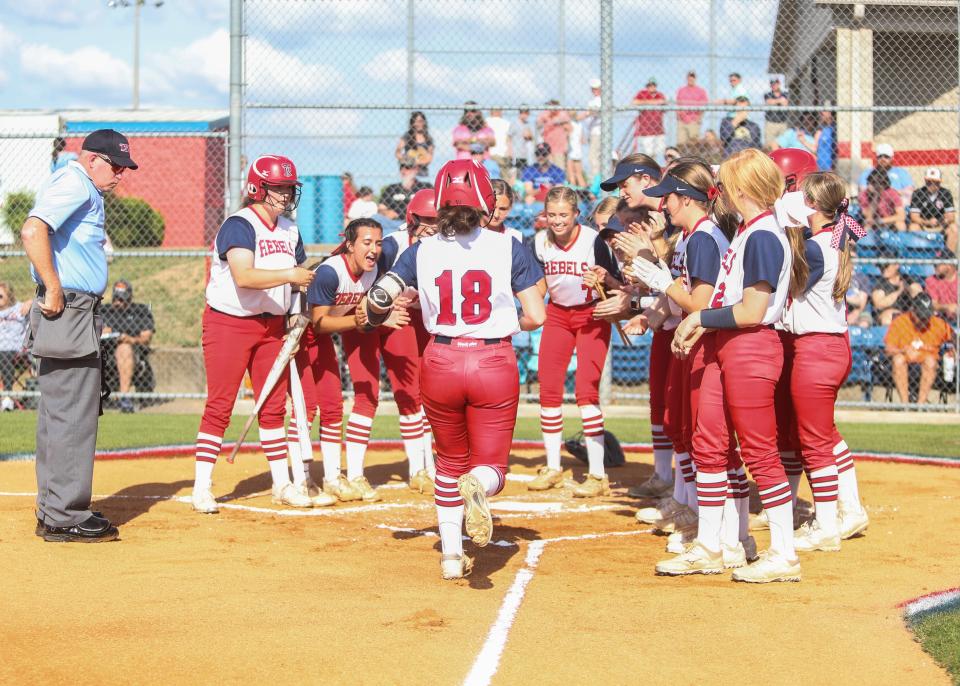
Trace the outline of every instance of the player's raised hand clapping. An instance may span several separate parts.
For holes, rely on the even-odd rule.
[[[624,327],[625,332],[630,335],[644,335],[650,327],[646,314],[641,313],[630,319]]]

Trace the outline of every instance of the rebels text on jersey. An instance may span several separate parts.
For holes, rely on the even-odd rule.
[[[243,208],[226,219],[219,229],[214,242],[211,260],[210,278],[206,290],[206,300],[210,307],[224,313],[236,316],[250,316],[262,314],[285,314],[290,307],[291,295],[291,285],[286,284],[266,289],[252,289],[238,287],[232,276],[226,254],[235,247],[252,251],[254,258],[253,267],[257,269],[275,270],[288,269],[306,261],[304,246],[296,224],[281,216],[276,227],[269,227],[252,208]]]
[[[377,278],[379,271],[375,269],[355,277],[347,262],[347,255],[342,254],[333,256],[324,262],[317,268],[315,277],[307,291],[307,302],[311,305],[330,306],[328,314],[332,316],[344,316],[353,312]]]
[[[788,298],[782,317],[783,328],[788,332],[798,335],[810,333],[843,333],[847,331],[846,308],[844,298],[837,302],[832,296],[839,269],[839,252],[831,246],[832,231],[824,231],[805,241],[805,253],[810,272],[805,292],[797,298]]]
[[[402,254],[391,271],[408,286],[417,288],[424,326],[429,333],[436,335],[482,339],[503,338],[519,332],[519,321],[513,295],[534,285],[544,276],[540,266],[520,243],[508,236],[476,227],[470,234],[451,236],[439,235],[417,243]]]
[[[787,238],[771,212],[767,211],[759,215],[739,229],[722,260],[711,307],[731,306],[742,301],[744,289],[761,282],[767,282],[773,290],[761,324],[771,325],[779,322],[789,292],[792,257]]]
[[[596,291],[584,285],[583,275],[595,266],[601,266],[614,276],[619,278],[619,270],[609,248],[594,228],[578,225],[574,239],[565,247],[561,248],[551,240],[547,240],[549,230],[540,231],[535,237],[534,250],[536,259],[542,264],[551,303],[568,307],[592,303],[599,297]]]

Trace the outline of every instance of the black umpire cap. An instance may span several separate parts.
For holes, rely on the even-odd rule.
[[[138,165],[133,161],[130,155],[130,148],[128,140],[124,135],[112,129],[101,129],[92,132],[86,136],[82,144],[82,150],[105,155],[115,165],[134,170],[138,169]]]

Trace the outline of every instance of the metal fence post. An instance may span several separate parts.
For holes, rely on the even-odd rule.
[[[230,103],[228,153],[229,160],[227,192],[228,210],[238,207],[240,203],[240,189],[242,174],[241,157],[242,153],[243,63],[243,0],[231,0],[230,15]]]
[[[612,153],[613,137],[613,0],[601,0],[600,40],[601,102],[601,141],[600,164],[602,176],[606,176]],[[609,404],[612,399],[612,345],[608,352],[601,378],[600,389],[601,404]]]
[[[957,106],[957,147],[958,155],[957,164],[958,192],[960,192],[960,3],[958,1],[956,11],[958,44],[957,49],[957,66],[958,72],[957,85],[958,89],[957,94],[958,99]],[[954,370],[954,387],[956,406],[955,410],[960,414],[960,371],[956,366],[956,362],[960,356],[960,306],[955,313],[954,330],[955,335],[954,352],[955,365]],[[956,266],[960,273],[960,257],[955,253]]]
[[[414,95],[415,61],[416,57],[415,48],[415,13],[414,0],[408,0],[407,5],[406,51],[407,66],[406,67],[406,103],[408,110],[412,111],[414,104]]]

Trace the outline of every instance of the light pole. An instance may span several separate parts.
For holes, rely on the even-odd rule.
[[[111,8],[121,8],[134,7],[134,31],[133,54],[133,80],[132,109],[137,110],[139,107],[139,72],[140,50],[140,15],[141,7],[149,3],[158,9],[164,4],[164,0],[109,0],[107,6]]]

